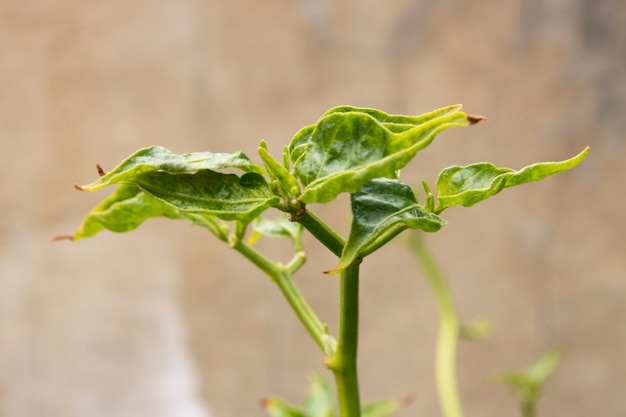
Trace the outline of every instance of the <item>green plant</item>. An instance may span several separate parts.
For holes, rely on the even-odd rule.
[[[378,110],[345,106],[331,109],[313,125],[303,128],[283,150],[281,162],[272,158],[265,143],[261,141],[258,152],[264,166],[254,164],[244,153],[220,154],[205,152],[176,155],[161,147],[142,148],[107,174],[98,166],[100,178],[91,184],[75,187],[83,191],[94,191],[112,185],[119,185],[116,191],[92,211],[70,239],[77,240],[92,236],[105,229],[126,233],[153,216],[181,219],[206,229],[257,266],[276,284],[324,356],[324,363],[334,376],[340,417],[387,416],[398,408],[398,402],[384,401],[361,407],[357,374],[359,268],[362,260],[407,229],[435,232],[447,223],[440,215],[448,208],[459,205],[469,207],[496,194],[505,188],[539,180],[574,167],[586,157],[588,149],[566,161],[534,164],[517,171],[484,163],[445,168],[438,176],[434,190],[424,181],[425,201],[419,204],[410,186],[399,181],[399,171],[432,142],[439,132],[449,127],[473,125],[485,118],[465,114],[457,104],[418,116],[389,115]],[[473,333],[461,326],[442,274],[417,235],[413,247],[429,278],[440,309],[441,323],[437,357],[437,378],[443,412],[449,417],[462,416],[455,381],[456,342],[461,335]],[[340,284],[338,330],[337,336],[331,335],[299,291],[292,278],[307,259],[301,236],[304,227],[338,258],[337,265],[326,273],[339,275]],[[266,400],[267,410],[274,416],[335,416],[335,408],[328,384],[316,377],[303,408],[292,406],[277,398]],[[346,192],[351,194],[352,225],[347,239],[341,237],[310,210],[308,205],[327,203]],[[262,236],[289,238],[293,245],[293,257],[286,263],[271,261],[254,247],[254,241]],[[270,207],[285,214],[273,220],[262,217]],[[473,326],[474,337],[481,332]]]

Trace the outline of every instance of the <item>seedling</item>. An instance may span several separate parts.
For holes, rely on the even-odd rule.
[[[328,383],[316,376],[303,407],[295,407],[274,396],[264,402],[271,416],[331,417],[337,414],[341,417],[385,417],[397,410],[400,402],[384,401],[361,406],[357,373],[359,272],[362,260],[405,231],[437,232],[447,223],[440,215],[453,206],[472,206],[510,187],[539,180],[574,167],[588,155],[588,148],[569,160],[529,165],[517,171],[487,163],[448,167],[440,173],[433,188],[422,181],[426,198],[419,203],[412,188],[399,180],[400,170],[431,143],[439,132],[450,127],[473,125],[485,119],[481,116],[472,116],[462,112],[459,104],[417,116],[390,115],[378,110],[345,106],[330,109],[314,124],[301,129],[284,149],[279,162],[271,156],[264,141],[259,144],[258,153],[263,165],[256,164],[241,152],[229,154],[204,152],[178,155],[160,147],[142,148],[108,173],[98,166],[99,179],[89,185],[75,186],[82,191],[94,191],[116,184],[118,188],[88,215],[75,233],[61,238],[77,240],[93,236],[105,229],[116,232],[132,231],[149,218],[160,217],[185,220],[195,226],[202,227],[253,263],[276,284],[322,354],[324,364],[334,374],[337,408]],[[479,326],[464,327],[460,323],[444,280],[433,259],[416,234],[413,247],[432,285],[439,308],[441,319],[436,361],[436,376],[443,413],[448,417],[462,416],[455,380],[456,341],[464,334],[479,336],[484,333]],[[338,332],[334,336],[309,305],[295,284],[293,276],[307,260],[302,238],[304,228],[337,257],[337,263],[326,270],[326,274],[337,275],[340,282]],[[352,224],[347,238],[342,237],[313,213],[310,205],[329,203],[342,193],[349,193]],[[293,253],[289,262],[274,262],[256,249],[253,243],[262,236],[285,238],[292,241]],[[532,394],[518,394],[524,402],[534,401],[540,380],[533,380]],[[271,211],[283,213],[268,220],[265,214]],[[522,380],[513,374],[507,374],[506,381]]]

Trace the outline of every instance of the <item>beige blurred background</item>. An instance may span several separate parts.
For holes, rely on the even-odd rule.
[[[402,174],[406,182],[432,181],[443,167],[486,160],[516,169],[533,162],[565,159],[591,145],[590,157],[574,171],[506,192],[471,209],[457,208],[444,213],[450,224],[428,240],[448,275],[464,318],[486,315],[494,320],[495,332],[487,342],[461,344],[459,378],[467,416],[516,416],[517,408],[509,392],[493,381],[496,370],[522,367],[553,345],[563,346],[567,355],[546,388],[539,415],[557,417],[626,416],[626,263],[625,259],[626,3],[620,0],[408,1],[287,0],[263,1],[165,0],[149,1],[5,0],[0,2],[0,411],[1,417],[152,417],[263,416],[258,400],[274,393],[300,402],[311,370],[324,371],[320,355],[275,288],[266,278],[210,235],[179,222],[152,220],[130,235],[105,234],[79,243],[49,243],[52,236],[72,232],[87,212],[108,193],[80,194],[71,186],[96,179],[95,162],[109,169],[141,146],[162,145],[176,152],[242,150],[257,161],[255,146],[264,138],[275,156],[299,128],[314,123],[325,110],[340,104],[375,107],[391,113],[419,114],[444,105],[462,102],[469,113],[487,115],[490,121],[471,128],[447,131]],[[414,401],[397,416],[440,416],[432,380],[436,311],[424,280],[406,248],[395,243],[363,263],[360,365],[363,399],[413,397]],[[336,279],[319,273],[335,261],[309,239],[309,263],[297,280],[321,317],[335,329]],[[312,209],[345,231],[350,216],[343,206]],[[264,248],[279,260],[281,245]]]

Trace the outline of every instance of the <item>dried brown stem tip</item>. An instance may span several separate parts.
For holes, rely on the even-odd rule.
[[[96,164],[96,168],[99,175],[101,177],[105,175],[106,175],[106,173],[103,168],[102,168],[100,164]]]
[[[470,125],[473,125],[485,120],[487,120],[488,119],[484,116],[480,115],[467,115],[467,120],[469,121]]]
[[[66,240],[73,241],[75,240],[74,236],[70,235],[61,235],[52,238],[52,242],[56,242]]]
[[[75,183],[74,188],[77,190],[81,191],[85,191],[83,187],[77,184],[76,185]]]

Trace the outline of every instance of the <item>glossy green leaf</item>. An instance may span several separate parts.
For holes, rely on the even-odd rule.
[[[173,174],[192,174],[202,171],[209,170],[214,171],[229,168],[236,168],[246,172],[251,172],[263,175],[264,171],[261,167],[253,163],[245,154],[238,152],[231,154],[205,152],[176,154],[162,147],[148,147],[137,151],[126,159],[111,171],[105,174],[95,182],[81,187],[84,191],[93,191],[112,184],[129,182],[143,174],[151,172],[159,172]]]
[[[570,169],[576,166],[587,156],[589,148],[585,148],[579,155],[565,161],[557,162],[536,163],[517,171],[507,168],[499,168],[490,163],[479,163],[466,166],[454,166],[447,168],[440,173],[437,180],[437,205],[434,212],[438,214],[447,208],[457,205],[468,207],[499,193],[502,189],[543,179],[547,177]]]
[[[247,173],[240,177],[234,174],[224,174],[212,171],[202,171],[195,174],[185,174],[173,175],[161,172],[151,172],[145,173],[129,181],[154,197],[183,211],[213,215],[225,220],[237,220],[248,222],[255,218],[268,208],[278,203],[279,199],[271,192],[267,183],[261,175],[254,173]]]
[[[438,231],[446,222],[438,216],[425,210],[418,204],[414,194],[410,187],[396,180],[383,178],[378,178],[367,183],[356,193],[351,196],[351,203],[353,218],[350,234],[343,251],[338,267],[329,273],[339,272],[347,267],[358,258],[364,257],[378,249],[406,229],[418,229],[428,232]]]
[[[387,417],[391,415],[397,411],[401,408],[401,403],[397,401],[393,400],[381,400],[371,403],[367,404],[362,407],[362,417]]]
[[[132,231],[147,219],[157,217],[164,217],[172,219],[184,219],[193,224],[207,228],[220,239],[225,240],[228,232],[223,229],[213,217],[192,213],[183,212],[150,196],[133,185],[121,185],[115,192],[94,209],[85,219],[73,236],[74,241],[93,236],[103,230],[108,230],[120,233]]]
[[[98,180],[88,185],[76,187],[84,191],[93,191],[109,185],[118,184],[132,184],[151,196],[184,212],[216,216],[224,220],[235,220],[249,222],[269,207],[276,205],[280,200],[272,192],[262,174],[263,169],[251,163],[249,159],[241,153],[229,154],[197,153],[177,155],[158,147],[142,149],[131,156],[112,171],[104,175]],[[217,172],[213,169],[226,169],[237,168],[246,172],[241,176]]]
[[[290,156],[294,167],[295,175],[305,187],[299,200],[305,203],[324,203],[333,200],[338,194],[345,192],[356,193],[362,185],[373,179],[381,177],[396,178],[399,170],[411,161],[417,152],[430,144],[438,132],[446,128],[456,126],[464,126],[480,121],[482,117],[469,116],[460,111],[461,105],[443,108],[420,116],[401,116],[389,115],[377,110],[343,106],[330,110],[314,125],[302,129],[293,139],[289,147]]]

